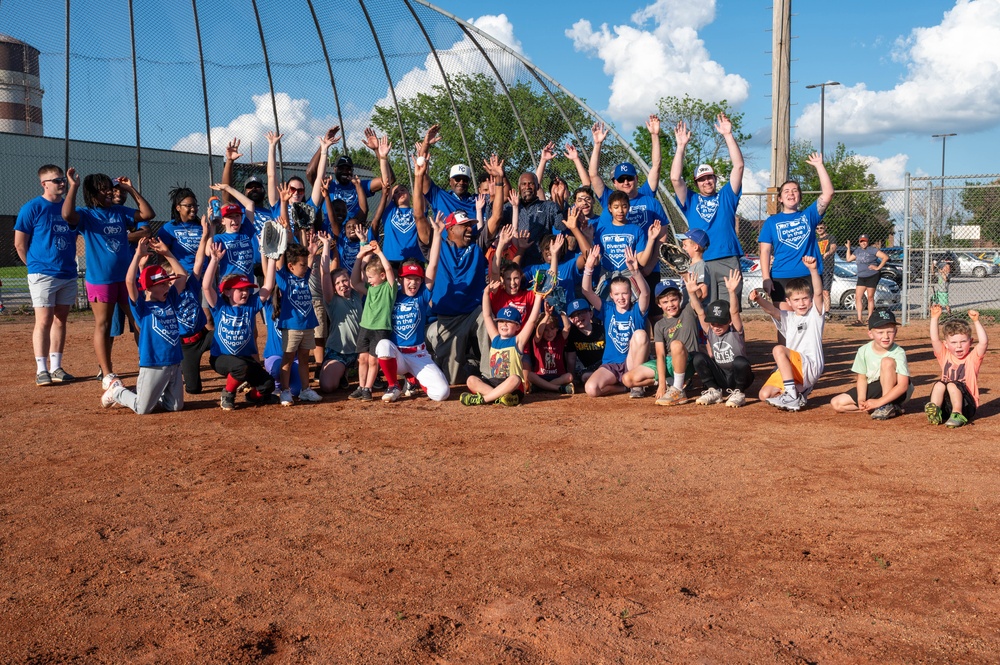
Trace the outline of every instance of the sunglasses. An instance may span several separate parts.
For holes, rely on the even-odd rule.
[[[635,176],[630,176],[624,175],[626,176],[621,176],[615,180],[617,181],[615,182],[621,183],[630,182],[635,180]]]
[[[470,179],[466,177],[455,177],[451,179],[456,182],[463,182],[467,184],[470,182]]]
[[[580,204],[581,203],[593,203],[593,199],[591,197],[587,196],[580,196],[575,199],[576,203]]]
[[[290,185],[289,190],[296,193],[304,193],[305,189],[306,188],[292,187]]]
[[[43,180],[42,179],[42,183],[51,182],[60,185],[66,184],[68,181],[66,177],[59,177],[55,178]]]

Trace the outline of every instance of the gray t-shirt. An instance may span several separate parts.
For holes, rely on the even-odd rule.
[[[663,343],[668,346],[675,339],[680,340],[689,354],[701,351],[698,339],[699,322],[696,316],[688,305],[681,310],[679,317],[672,318],[665,315],[654,327],[654,342]]]
[[[871,277],[879,272],[876,270],[872,270],[868,265],[878,265],[880,261],[877,256],[879,250],[874,247],[868,247],[866,248],[859,248],[853,251],[857,268],[857,276],[862,278],[867,277]]]
[[[719,366],[725,368],[730,367],[738,356],[746,357],[745,341],[743,335],[739,333],[730,325],[729,329],[721,336],[715,334],[711,327],[707,330],[708,345],[712,353],[712,357]]]
[[[336,294],[326,304],[326,308],[331,324],[325,348],[329,351],[344,355],[357,353],[357,342],[364,299],[357,292],[352,290],[349,298],[344,298]]]

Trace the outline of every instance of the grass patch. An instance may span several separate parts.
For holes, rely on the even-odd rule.
[[[0,267],[0,279],[15,279],[19,278],[26,279],[27,275],[27,266],[8,266],[6,267]]]

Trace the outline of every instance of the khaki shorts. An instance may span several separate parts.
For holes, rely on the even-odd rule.
[[[314,335],[315,339],[324,339],[328,336],[329,324],[326,309],[321,299],[314,298],[312,301],[314,312],[319,323],[314,329]]]
[[[316,347],[314,329],[302,330],[296,330],[282,329],[282,347],[283,353],[293,353],[301,350],[310,351]]]

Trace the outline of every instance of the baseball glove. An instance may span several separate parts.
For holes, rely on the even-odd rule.
[[[261,253],[270,259],[275,260],[279,259],[284,253],[287,248],[287,235],[282,227],[277,221],[272,219],[267,221],[264,225],[261,232]]]
[[[550,270],[537,270],[534,276],[532,289],[535,293],[544,297],[551,293],[555,287],[557,283],[556,275]]]
[[[289,215],[292,225],[292,229],[296,232],[303,230],[312,231],[317,231],[322,229],[322,218],[317,214],[318,210],[306,202],[297,202],[289,204]]]
[[[660,246],[659,251],[660,262],[661,266],[673,271],[678,275],[682,276],[690,270],[691,262],[690,257],[681,249],[677,245],[665,243]]]

